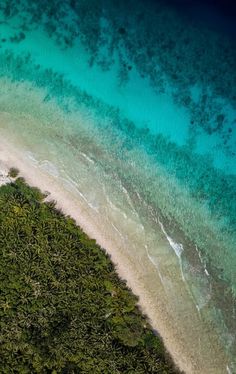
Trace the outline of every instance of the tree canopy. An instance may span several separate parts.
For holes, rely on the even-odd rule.
[[[177,372],[166,352],[160,337],[154,335],[146,318],[141,313],[137,306],[137,299],[118,276],[108,255],[75,224],[74,220],[63,215],[55,206],[54,202],[44,202],[44,195],[37,189],[28,186],[22,178],[18,178],[15,182],[1,187],[0,192],[0,369],[1,373],[111,373],[173,373]]]

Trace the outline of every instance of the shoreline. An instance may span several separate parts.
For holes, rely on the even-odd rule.
[[[150,316],[150,311],[148,305],[150,305],[148,296],[145,293],[140,279],[134,280],[127,268],[126,259],[119,258],[118,250],[114,250],[114,243],[112,243],[112,238],[104,237],[96,228],[91,226],[84,216],[85,211],[82,207],[80,210],[78,202],[76,203],[72,197],[58,185],[56,186],[53,180],[54,189],[52,186],[52,179],[49,175],[45,175],[44,171],[38,170],[32,163],[31,167],[35,169],[30,170],[30,166],[25,164],[25,162],[19,157],[12,156],[13,152],[6,153],[6,147],[3,151],[3,144],[1,140],[0,153],[0,175],[3,169],[6,176],[6,183],[15,179],[9,178],[5,171],[9,170],[12,167],[16,167],[19,171],[19,177],[23,177],[28,184],[32,187],[37,187],[43,192],[49,193],[45,200],[46,201],[52,200],[56,202],[56,208],[62,211],[64,215],[70,216],[75,220],[77,225],[91,238],[95,239],[97,244],[110,256],[111,260],[114,265],[119,277],[127,282],[127,285],[132,291],[139,298],[138,305],[142,313],[146,315],[153,329],[163,340],[167,352],[171,357],[175,365],[181,370],[187,370],[187,373],[192,373],[186,362],[182,364],[181,360],[177,360],[177,353],[176,357],[166,344],[166,340],[159,332],[158,326]]]
[[[199,357],[195,357],[196,347],[187,346],[183,336],[180,336],[175,322],[171,320],[171,312],[168,316],[164,307],[165,303],[165,296],[164,292],[159,295],[161,301],[154,300],[152,292],[145,285],[148,279],[143,279],[143,274],[134,268],[131,259],[123,253],[120,244],[108,231],[101,231],[92,214],[92,210],[88,207],[83,199],[73,196],[72,192],[66,190],[56,178],[49,175],[44,171],[38,168],[28,159],[24,153],[19,151],[7,141],[1,139],[0,154],[0,168],[2,165],[7,169],[14,167],[18,168],[20,172],[19,176],[23,177],[29,185],[37,187],[43,192],[49,192],[48,200],[55,200],[57,208],[61,210],[66,215],[68,215],[75,219],[77,225],[81,227],[88,236],[95,239],[97,243],[109,254],[120,278],[126,280],[128,286],[139,299],[138,305],[143,314],[147,315],[149,321],[152,327],[162,338],[166,349],[172,358],[177,367],[188,374],[202,373],[211,374],[222,374],[221,368],[217,372],[215,367],[207,368],[199,361]],[[150,269],[154,265],[150,263],[149,265]],[[222,358],[218,357],[218,361]]]

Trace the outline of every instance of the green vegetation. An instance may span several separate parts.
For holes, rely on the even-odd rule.
[[[8,173],[11,178],[16,178],[19,173],[19,170],[16,168],[12,167],[11,169],[10,167],[9,173]]]
[[[70,217],[66,217],[55,208],[55,204],[43,202],[44,196],[39,190],[28,186],[21,177],[14,182],[0,188],[0,344],[0,369],[1,373],[120,373],[177,373],[167,355],[160,338],[154,335],[147,321],[136,306],[137,299],[126,286],[125,282],[119,279],[109,258],[97,244],[86,236]]]

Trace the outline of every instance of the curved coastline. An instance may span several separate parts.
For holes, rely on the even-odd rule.
[[[1,137],[0,159],[7,167],[16,166],[20,171],[20,175],[24,177],[29,184],[37,187],[44,191],[50,192],[49,199],[56,200],[58,208],[75,219],[78,225],[91,237],[95,238],[98,244],[108,252],[121,278],[127,280],[127,284],[139,298],[139,304],[142,310],[150,319],[151,325],[162,336],[165,345],[179,368],[187,373],[217,373],[222,374],[223,370],[227,371],[228,359],[224,354],[215,334],[210,331],[210,326],[201,320],[200,315],[190,296],[187,288],[182,279],[178,261],[169,262],[170,269],[176,272],[174,278],[180,287],[178,295],[183,300],[175,302],[177,294],[171,290],[171,283],[167,283],[164,288],[154,264],[145,258],[144,252],[140,251],[138,262],[128,254],[126,248],[122,247],[122,242],[117,232],[110,227],[100,225],[97,220],[94,209],[88,206],[83,198],[79,198],[78,194],[73,194],[72,190],[62,186],[59,180],[36,166],[22,150],[17,149],[16,145]],[[180,307],[181,302],[181,312],[190,318],[180,320],[170,308]],[[205,348],[204,353],[201,349],[197,352],[195,344],[200,339]],[[193,335],[189,336],[187,332],[190,327]],[[167,244],[161,240],[160,247]],[[168,274],[165,274],[165,282],[168,278]],[[172,305],[168,304],[172,296]],[[208,345],[208,351],[205,350]]]
[[[120,275],[140,298],[140,305],[160,334],[179,367],[189,373],[217,374],[236,372],[236,258],[235,254],[236,236],[236,92],[235,45],[233,40],[221,31],[185,19],[170,6],[161,1],[153,8],[141,0],[119,1],[102,0],[76,1],[20,0],[0,8],[0,137],[0,158],[9,166],[17,166],[28,183],[50,192],[49,198],[55,199],[65,214],[70,214],[86,232],[110,253]],[[41,15],[41,5],[45,1],[45,8]]]

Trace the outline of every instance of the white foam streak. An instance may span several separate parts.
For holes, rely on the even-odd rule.
[[[47,160],[44,160],[39,163],[40,168],[47,172],[49,174],[56,178],[58,178],[59,177],[59,173],[57,168],[54,164]]]
[[[204,270],[206,275],[209,276],[210,276],[210,275],[206,268]]]
[[[112,223],[111,224],[112,226],[123,240],[124,240],[124,238],[122,234],[116,226]]]
[[[126,220],[127,218],[127,216],[125,212],[112,203],[113,202],[109,199],[108,195],[104,195],[106,196],[106,199],[108,203],[112,209],[121,213],[122,213],[122,214]]]
[[[183,250],[183,245],[175,242],[173,240],[166,232],[162,223],[159,219],[159,216],[158,218],[158,222],[163,232],[169,243],[171,247],[174,251],[179,260],[180,269],[181,273],[182,280],[185,282],[185,278],[183,272],[182,262],[181,259],[181,255],[184,249]]]
[[[203,265],[205,274],[209,277],[210,275],[206,267],[204,259],[203,259],[201,254],[196,244],[195,246],[196,250],[198,254],[201,264]]]
[[[121,188],[125,195],[128,203],[132,209],[133,213],[137,216],[135,217],[138,217],[138,215],[135,209],[131,199],[127,190],[122,184],[120,181],[121,185]]]
[[[92,209],[98,213],[99,213],[99,209],[97,207],[87,200],[87,203],[91,209]]]
[[[181,255],[183,251],[183,245],[175,242],[173,240],[166,232],[162,223],[159,219],[159,216],[158,218],[158,222],[169,243],[170,245],[173,249],[175,253],[178,258],[181,258]]]
[[[75,190],[77,194],[78,193],[81,198],[85,201],[87,205],[94,209],[96,209],[92,205],[84,195],[78,188],[78,186],[76,182],[71,178],[67,175],[67,178],[63,178],[61,179],[74,190]]]
[[[36,165],[38,165],[39,162],[38,161],[35,157],[33,153],[29,151],[27,151],[26,154],[27,158],[31,160],[30,161],[34,163]]]
[[[146,252],[149,259],[156,269],[157,269],[159,277],[163,286],[165,286],[163,278],[160,271],[158,263],[155,261],[149,253],[148,251],[148,247],[149,246],[145,245]]]
[[[93,160],[88,156],[84,153],[82,152],[79,153],[88,161],[93,164],[94,164],[94,160]]]

